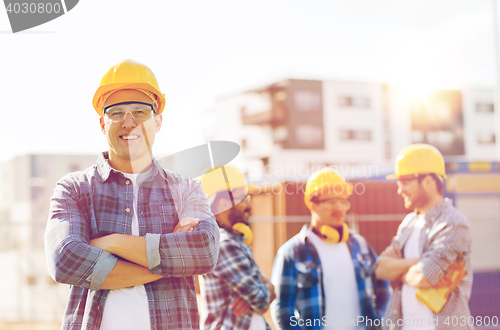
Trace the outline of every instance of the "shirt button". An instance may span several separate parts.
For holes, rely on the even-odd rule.
[[[127,213],[130,212],[130,208],[126,208],[126,210],[125,210]]]
[[[130,184],[130,180],[127,180],[126,183],[128,186]]]

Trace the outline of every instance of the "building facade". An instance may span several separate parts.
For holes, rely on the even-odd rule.
[[[244,158],[257,175],[253,175],[254,180],[267,176],[279,177],[283,180],[299,177],[306,177],[318,166],[337,166],[349,177],[377,175],[375,167],[391,166],[400,149],[411,143],[428,143],[437,147],[446,156],[455,156],[468,160],[493,160],[495,156],[494,113],[494,96],[492,90],[434,90],[418,95],[402,87],[378,83],[287,79],[270,85],[220,98],[215,107],[209,111],[211,125],[207,132],[207,139],[222,139],[234,141],[241,145]]]
[[[96,163],[97,155],[88,156],[80,155],[28,155],[15,158],[0,165],[0,270],[0,320],[10,322],[24,321],[43,322],[61,322],[69,290],[69,286],[59,284],[53,281],[48,272],[44,250],[44,234],[48,216],[50,200],[57,181],[67,173],[82,170]]]

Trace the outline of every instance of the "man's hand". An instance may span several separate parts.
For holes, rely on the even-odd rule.
[[[199,223],[199,218],[195,218],[187,217],[182,219],[181,219],[177,225],[175,227],[173,232],[175,233],[182,232],[193,232],[195,225],[196,227]]]
[[[401,249],[397,242],[392,246],[388,246],[382,253],[378,262],[375,274],[377,278],[382,280],[397,281],[392,283],[393,287],[399,285],[398,281],[400,280],[401,276],[405,274],[409,269],[412,266],[417,263],[421,259],[417,258],[404,259]]]
[[[232,314],[237,317],[240,317],[246,314],[251,310],[252,310],[250,306],[248,305],[244,299],[237,295],[235,299],[233,300],[232,305]]]
[[[117,234],[109,234],[111,235],[104,236],[90,240],[89,245],[109,252],[114,253],[110,250],[111,248],[111,244],[115,242],[113,239],[116,239]],[[194,218],[186,217],[179,221],[179,222],[175,227],[173,233],[183,232],[189,232],[193,231],[195,226],[199,224],[199,218]],[[124,236],[126,235],[121,235]]]
[[[267,288],[270,292],[270,295],[269,306],[272,302],[276,297],[274,286],[271,282],[265,275],[261,273],[260,276],[260,277],[265,284]],[[266,310],[267,312],[267,308],[262,312],[263,314]]]
[[[385,256],[383,257],[388,257],[400,259],[404,257],[403,256],[400,248],[399,243],[396,242],[393,247],[392,245],[391,245],[386,248],[382,253]]]
[[[421,289],[428,289],[432,288],[432,284],[427,280],[423,274],[416,266],[417,265],[412,265],[409,269],[401,278],[403,282],[404,283],[411,286]]]

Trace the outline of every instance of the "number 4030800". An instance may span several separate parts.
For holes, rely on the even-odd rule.
[[[468,317],[464,316],[459,317],[455,316],[452,317],[448,316],[443,323],[449,326],[459,326],[457,325],[463,326],[467,325],[472,326],[498,326],[498,317],[496,316],[491,317],[487,316],[484,317],[480,316],[475,317],[471,316]]]
[[[9,3],[6,8],[7,13],[13,13],[17,14],[21,13],[25,14],[29,13],[33,14],[38,13],[42,14],[43,13],[60,13],[62,9],[61,4],[57,3],[51,4],[53,3]]]

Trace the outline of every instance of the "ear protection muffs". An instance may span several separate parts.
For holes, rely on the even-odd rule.
[[[327,237],[324,240],[329,243],[335,244],[336,243],[341,243],[346,242],[349,238],[349,230],[348,225],[344,223],[342,227],[342,238],[341,240],[340,235],[336,228],[326,225],[322,225],[320,228],[320,232],[323,236]]]
[[[253,240],[253,233],[250,227],[243,223],[239,222],[235,224],[232,227],[233,230],[243,234],[245,241],[244,239],[244,243],[248,246],[250,246],[252,244]]]

